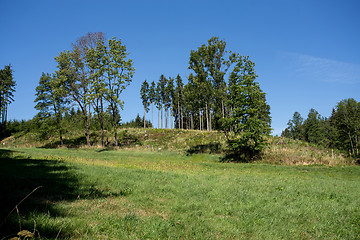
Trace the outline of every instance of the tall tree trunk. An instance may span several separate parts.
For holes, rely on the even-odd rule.
[[[183,110],[181,107],[180,111],[181,119],[181,129],[184,129],[184,121],[183,117],[184,113],[183,114]]]
[[[209,120],[208,107],[207,102],[206,104],[206,119],[207,127],[207,131],[209,131]]]
[[[111,105],[112,114],[113,120],[114,138],[114,145],[116,146],[120,145],[118,143],[117,128],[117,124],[118,126],[116,116],[117,111],[116,104],[117,103],[112,102]]]
[[[180,105],[178,100],[177,116],[178,127],[180,130],[181,126],[181,122],[180,109]]]
[[[352,153],[354,156],[355,152],[354,147],[352,139],[351,134],[349,131],[348,134],[351,146]]]
[[[163,107],[161,107],[161,129],[163,129]]]
[[[114,126],[115,135],[114,133],[115,142],[115,146],[116,146],[120,145],[118,143],[117,128],[116,123]]]
[[[199,109],[199,129],[201,132],[202,128],[202,124],[201,113],[201,109]]]
[[[89,145],[90,143],[90,133],[91,119],[91,106],[92,105],[88,104],[88,114],[87,123],[87,127],[89,135]]]
[[[212,131],[212,117],[211,108],[209,108],[209,130]]]
[[[225,118],[225,113],[224,100],[222,100],[222,118]]]
[[[171,127],[170,125],[171,129],[174,129],[174,123],[173,114],[173,110],[171,107],[170,112],[170,117]]]
[[[101,142],[103,148],[105,146],[104,141],[104,134],[103,119],[103,100],[101,96],[100,103],[100,113],[97,114],[99,114],[99,118],[101,130]]]
[[[158,130],[160,127],[160,109],[158,109]]]
[[[194,130],[194,124],[193,113],[191,113],[191,129]]]
[[[90,142],[89,129],[87,124],[88,120],[87,121],[88,117],[86,114],[83,118],[84,126],[84,130],[87,142],[87,145],[90,146]]]
[[[146,127],[146,119],[145,121],[146,109],[144,105],[144,119],[143,117],[144,130]]]
[[[151,105],[152,121],[152,128],[154,128],[153,115],[153,102]]]
[[[55,109],[55,115],[58,131],[59,129],[59,136],[60,144],[62,147],[64,143],[63,142],[62,132],[61,121],[60,116],[57,112],[56,107]]]

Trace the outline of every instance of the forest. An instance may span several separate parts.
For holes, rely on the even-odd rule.
[[[267,145],[265,138],[270,136],[271,128],[270,106],[266,103],[266,96],[256,79],[255,63],[251,61],[249,56],[243,56],[238,53],[226,49],[226,42],[214,36],[197,49],[190,52],[188,68],[191,72],[184,82],[180,74],[175,77],[161,75],[158,80],[143,81],[139,95],[143,105],[142,125],[139,116],[128,123],[122,123],[120,113],[126,101],[120,95],[132,81],[135,69],[124,44],[114,38],[106,40],[103,32],[94,32],[80,37],[72,45],[72,49],[63,51],[54,57],[58,69],[53,73],[43,73],[36,88],[35,102],[38,113],[33,119],[26,121],[14,120],[7,122],[7,107],[14,100],[15,82],[13,78],[11,65],[6,66],[1,71],[1,138],[22,132],[31,132],[37,135],[40,140],[48,139],[56,135],[61,147],[64,143],[63,137],[65,133],[82,131],[87,146],[91,146],[90,136],[92,132],[100,132],[101,146],[118,145],[118,128],[123,127],[156,127],[160,129],[192,129],[223,132],[227,138],[229,150],[237,155],[250,159],[256,157]],[[353,158],[359,157],[360,103],[351,98],[342,100],[334,107],[330,117],[322,117],[315,109],[311,109],[305,121],[297,111],[282,133],[282,137],[309,142],[323,147],[341,150]],[[114,140],[105,142],[103,132],[111,132]],[[158,122],[154,123],[154,106],[158,116]],[[151,121],[145,118],[151,110]]]
[[[281,136],[292,139],[305,141],[311,143],[317,144],[324,147],[341,150],[351,156],[358,158],[359,156],[359,144],[360,114],[360,102],[358,102],[354,98],[345,99],[337,103],[337,104],[333,109],[330,117],[323,117],[314,109],[311,108],[305,121],[298,112],[294,112],[292,119],[289,120],[287,128],[282,132]]]

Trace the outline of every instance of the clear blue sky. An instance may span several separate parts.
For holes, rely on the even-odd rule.
[[[305,119],[310,108],[314,108],[323,116],[328,117],[336,103],[343,99],[352,97],[360,101],[360,1],[340,0],[335,1],[327,0],[280,0],[198,1],[194,0],[170,1],[108,1],[87,1],[70,0],[54,1],[0,0],[1,11],[0,18],[1,27],[0,48],[0,68],[10,63],[15,71],[14,76],[17,83],[14,103],[9,106],[8,119],[30,119],[37,113],[34,108],[35,90],[42,72],[53,73],[56,69],[54,58],[60,51],[71,49],[71,43],[88,32],[103,31],[108,38],[114,37],[120,38],[127,47],[136,69],[132,84],[124,91],[125,108],[121,113],[123,121],[128,121],[143,113],[139,92],[141,83],[145,80],[158,80],[161,74],[175,77],[178,73],[185,79],[191,71],[187,70],[190,50],[194,50],[214,35],[228,42],[227,49],[249,56],[255,62],[261,88],[267,93],[267,100],[271,108],[273,134],[280,134],[295,111],[299,111]]]

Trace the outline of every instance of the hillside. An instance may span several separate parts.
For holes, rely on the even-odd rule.
[[[147,151],[166,151],[177,152],[185,155],[198,154],[217,154],[221,160],[226,153],[226,140],[223,132],[213,131],[185,130],[176,129],[128,128],[119,130],[119,137],[120,149],[135,149]],[[354,163],[343,154],[335,149],[326,149],[316,145],[301,141],[288,139],[289,138],[269,137],[269,146],[265,151],[263,157],[256,162],[275,164],[296,165],[305,165],[320,164],[333,166],[334,165],[346,165]],[[5,139],[1,143],[3,147],[20,147],[65,148],[86,148],[86,140],[80,132],[73,132],[65,134],[64,146],[60,146],[55,135],[48,140],[42,141],[36,133],[29,132],[25,134],[18,134]],[[92,148],[101,148],[100,139],[100,133],[93,132],[91,135]],[[105,132],[105,142],[108,149],[115,149],[112,145],[112,132]]]

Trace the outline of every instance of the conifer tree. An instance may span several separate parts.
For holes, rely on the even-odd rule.
[[[304,122],[304,136],[306,141],[311,143],[315,143],[324,145],[325,139],[325,129],[323,124],[322,123],[323,120],[321,116],[315,109],[311,108],[308,115],[307,119]]]
[[[160,112],[162,108],[161,90],[161,88],[159,82],[157,82],[155,90],[155,101],[156,107],[158,110],[158,128],[160,128]]]
[[[144,128],[146,128],[146,120],[145,116],[149,109],[148,107],[149,107],[150,98],[149,97],[149,85],[146,80],[142,83],[140,91],[140,95],[142,100],[142,102],[144,109],[144,115],[143,120],[144,124]]]
[[[164,75],[161,75],[157,86],[158,102],[161,112],[161,128],[163,128],[163,112],[166,99],[166,88],[167,80]]]
[[[349,151],[350,155],[355,156],[360,156],[359,152],[360,132],[360,102],[358,102],[352,98],[348,98],[350,99],[345,99],[339,102],[336,106],[335,111],[332,116],[331,119],[332,126],[334,126],[336,130],[338,142],[337,140],[337,147],[346,151]]]
[[[182,128],[183,116],[184,95],[183,90],[184,92],[184,85],[181,77],[179,76],[181,75],[177,75],[176,80],[176,86],[174,91],[173,104],[174,113],[176,125],[177,128]]]
[[[165,89],[165,106],[164,104],[166,111],[166,128],[172,128],[173,125],[172,120],[172,110],[173,104],[172,104],[174,96],[174,79],[171,77],[168,78]],[[168,123],[170,120],[170,125],[168,125]]]
[[[6,126],[8,105],[12,103],[14,101],[14,97],[15,87],[16,83],[13,78],[13,71],[11,65],[7,65],[2,69],[0,69],[0,120],[1,118],[0,125],[0,131],[1,137],[5,137]]]
[[[65,88],[64,79],[53,75],[43,73],[39,81],[39,84],[36,88],[36,97],[35,102],[37,103],[35,107],[39,112],[38,116],[42,119],[46,119],[52,117],[54,117],[57,125],[57,129],[59,134],[59,140],[61,145],[63,145],[63,131],[62,120],[63,116],[67,109],[68,102],[66,97],[67,95],[67,91]]]
[[[225,117],[222,121],[223,126],[231,151],[230,157],[245,161],[250,161],[254,159],[259,155],[266,145],[266,141],[265,137],[269,134],[271,129],[270,126],[271,120],[269,112],[270,108],[266,101],[265,94],[260,88],[259,83],[255,81],[257,77],[254,67],[256,65],[247,57],[237,56],[236,65],[230,75],[229,84],[229,89],[227,105],[231,107],[231,112],[229,116]],[[229,133],[231,130],[233,134]]]
[[[295,140],[296,139],[300,140],[303,139],[303,119],[300,114],[299,112],[295,112],[293,115],[292,119],[288,121],[287,133],[288,131],[289,135],[288,137],[290,137]]]
[[[154,126],[153,117],[153,105],[155,104],[156,100],[156,93],[155,88],[156,90],[156,85],[154,81],[152,81],[150,86],[149,89],[149,99],[151,106],[151,115],[152,115],[151,117],[152,121],[151,119],[152,126]]]

